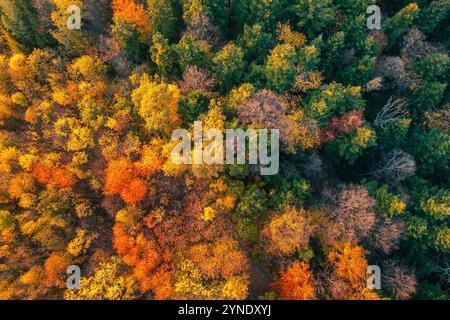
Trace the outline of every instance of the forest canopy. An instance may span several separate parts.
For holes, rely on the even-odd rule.
[[[450,0],[315,0],[0,0],[0,299],[128,300],[133,299],[276,299],[287,300],[336,299],[365,300],[450,299],[450,57]],[[177,142],[172,139],[175,129],[194,134],[200,121],[203,125],[199,133],[265,129],[279,131],[279,168],[276,174],[263,176],[257,163],[173,163],[172,154]],[[68,267],[80,267],[79,288],[68,287]],[[368,287],[369,266],[380,268],[380,287]],[[203,139],[199,148],[211,151],[211,143]]]

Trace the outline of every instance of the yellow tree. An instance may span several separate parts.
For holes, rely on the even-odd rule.
[[[298,248],[307,247],[309,243],[309,238],[313,230],[313,229],[309,222],[305,217],[304,209],[286,208],[283,212],[275,214],[271,217],[269,221],[263,229],[261,233],[262,241],[268,254],[277,256],[290,255],[294,253]]]
[[[176,85],[164,83],[165,82],[158,83],[150,80],[148,76],[144,76],[140,81],[139,87],[134,90],[132,94],[132,100],[137,109],[140,116],[144,119],[146,127],[149,132],[158,132],[167,136],[171,135],[173,130],[179,127],[182,122],[178,113],[180,93],[179,89]]]
[[[353,243],[336,243],[326,250],[328,264],[332,267],[334,274],[331,278],[331,290],[333,297],[340,299],[362,300],[375,300],[380,298],[377,293],[368,289],[367,286],[367,273],[368,263],[365,257],[367,252],[363,247]]]

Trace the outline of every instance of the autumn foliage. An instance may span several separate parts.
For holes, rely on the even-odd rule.
[[[159,265],[161,258],[155,241],[146,237],[143,233],[140,233],[135,236],[129,234],[125,225],[118,223],[113,228],[114,237],[113,242],[117,253],[121,255],[125,264],[131,266],[135,277],[139,284],[140,289],[143,293],[155,286],[151,284],[155,281],[154,280],[151,272]]]
[[[312,227],[306,217],[303,209],[287,208],[285,211],[272,217],[261,233],[262,239],[266,244],[265,250],[270,254],[277,255],[290,255],[294,253],[296,249],[307,247],[309,243],[309,238],[312,232]]]
[[[150,31],[150,20],[145,11],[143,4],[137,3],[133,0],[112,0],[112,6],[114,18],[133,24],[139,27],[141,32],[146,32]]]
[[[69,260],[67,256],[63,253],[57,253],[55,252],[49,256],[46,260],[44,264],[44,272],[46,277],[45,282],[47,286],[51,287],[55,286],[56,287],[62,288],[66,286],[64,279],[65,277],[66,269],[69,265]]]
[[[296,261],[291,265],[285,271],[280,274],[280,279],[274,283],[274,287],[278,290],[282,299],[291,300],[308,300],[315,299],[314,277],[309,265],[303,262]]]
[[[72,187],[75,183],[75,178],[71,172],[64,168],[53,168],[43,163],[38,163],[34,165],[32,173],[33,177],[37,180],[42,184],[46,185],[51,183],[55,185],[60,188],[67,188]]]
[[[322,0],[0,0],[0,300],[132,300],[268,300],[407,300],[450,300],[450,121],[450,44],[448,40],[450,1]],[[68,266],[81,267],[80,289],[67,288]],[[367,281],[377,265],[381,271],[381,289],[373,288]],[[375,8],[381,11],[381,30],[371,30],[370,25],[377,17],[369,12]],[[261,139],[269,132],[267,151]],[[277,170],[265,176],[269,167]]]
[[[143,180],[137,177],[137,171],[134,164],[124,158],[111,161],[106,170],[106,177],[104,191],[105,195],[110,195],[119,194],[125,202],[132,203],[136,203],[142,200],[147,192],[147,188]]]

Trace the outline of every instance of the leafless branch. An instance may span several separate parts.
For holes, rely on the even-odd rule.
[[[386,130],[386,124],[391,121],[396,120],[408,114],[403,108],[406,104],[406,99],[394,99],[392,95],[388,101],[380,111],[377,115],[374,122],[375,126],[380,127]]]

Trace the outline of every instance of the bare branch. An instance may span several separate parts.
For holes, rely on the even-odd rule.
[[[394,99],[392,95],[388,101],[380,111],[377,115],[374,122],[375,126],[380,127],[383,129],[386,129],[386,124],[391,121],[401,118],[407,115],[407,112],[403,108],[406,104],[406,99]]]
[[[397,149],[390,152],[383,157],[384,158],[381,164],[379,165],[377,170],[371,173],[378,179],[383,179],[388,181],[399,182],[414,174],[416,170],[416,163],[412,155],[403,151],[399,149]]]

